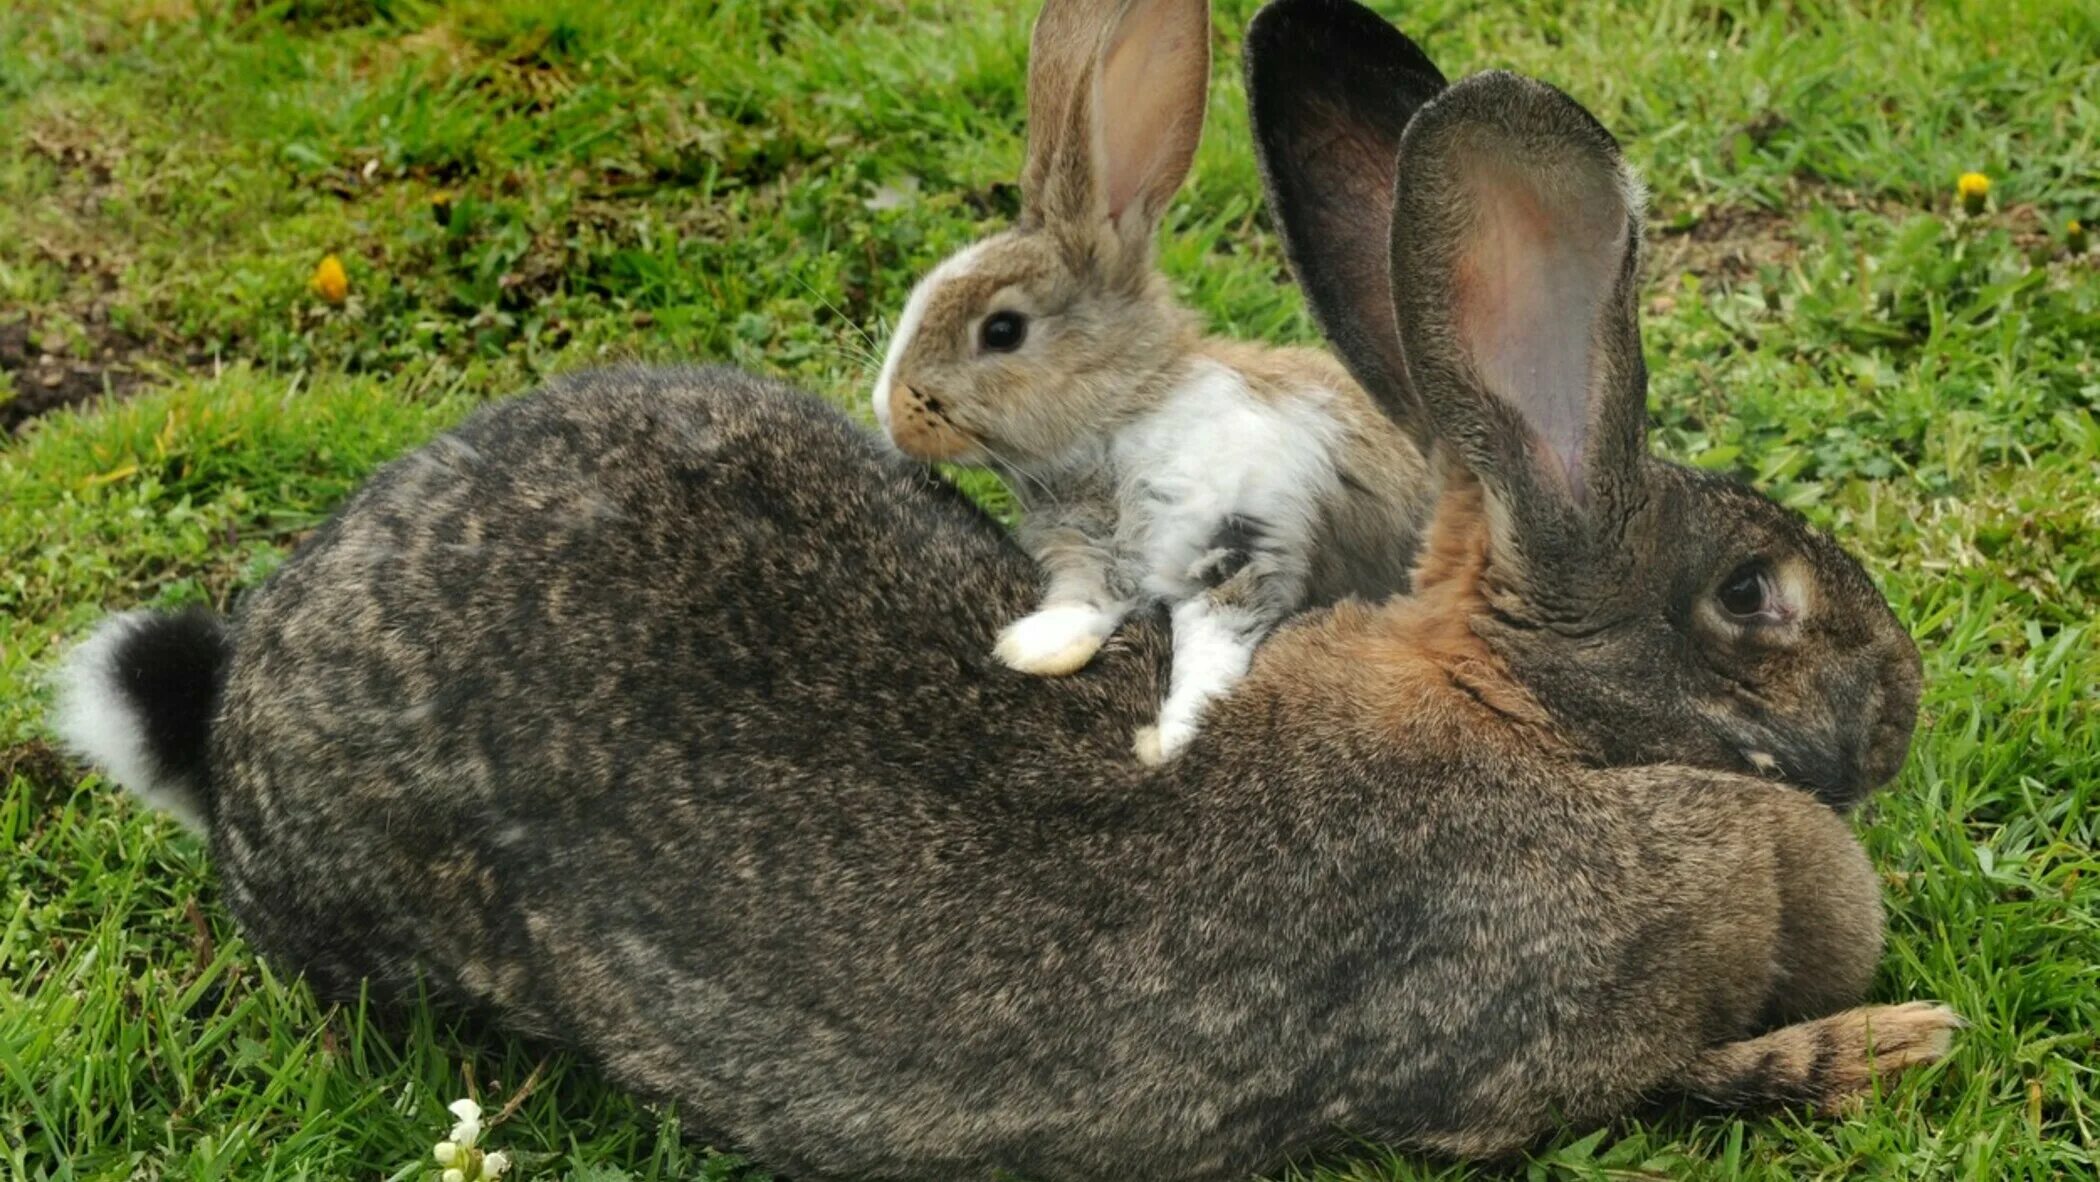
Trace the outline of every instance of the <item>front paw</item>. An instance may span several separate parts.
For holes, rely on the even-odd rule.
[[[1083,606],[1046,607],[1007,626],[999,635],[993,655],[1004,664],[1018,671],[1047,676],[1062,676],[1076,672],[1089,663],[1116,625],[1115,617],[1099,609]]]
[[[1135,734],[1133,751],[1139,763],[1145,766],[1157,766],[1171,759],[1187,746],[1197,730],[1191,725],[1163,721],[1158,724],[1141,727]]]

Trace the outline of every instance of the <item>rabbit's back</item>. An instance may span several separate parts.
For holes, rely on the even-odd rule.
[[[1221,1139],[1214,1122],[1240,1102],[1297,1131],[1318,1099],[1292,1092],[1278,1114],[1262,1090],[1316,1066],[1304,1050],[1268,1063],[1279,1015],[1240,1012],[1243,985],[1191,953],[1224,935],[1210,914],[1246,907],[1246,868],[1187,854],[1208,840],[1187,787],[1137,769],[1122,740],[1152,710],[1169,653],[1159,619],[1139,619],[1084,673],[1052,680],[1007,671],[988,656],[992,630],[1034,591],[1035,567],[978,508],[811,397],[726,370],[622,370],[579,375],[532,397],[496,406],[380,474],[243,606],[212,746],[212,835],[229,905],[257,947],[331,996],[433,991],[591,1056],[624,1086],[679,1102],[686,1122],[802,1177],[979,1176],[996,1164],[1025,1163],[1041,1178],[1099,1177],[1127,1164],[1159,1177],[1243,1174],[1277,1142],[1260,1121]],[[1211,951],[1234,961],[1271,942],[1241,933]]]
[[[493,408],[381,474],[245,605],[214,740],[214,841],[230,905],[255,943],[332,994],[408,989],[418,973],[446,994],[584,1050],[638,1089],[706,1101],[711,1117],[748,1132],[763,1122],[737,1105],[780,1094],[744,1073],[902,1074],[896,1056],[963,1052],[980,1065],[1018,1054],[1053,1018],[1021,1011],[983,1016],[976,1047],[929,1047],[907,1016],[939,1012],[952,992],[996,995],[1007,976],[1055,979],[1046,949],[1083,945],[1148,885],[1121,860],[1172,824],[1167,796],[1138,785],[1119,738],[1150,710],[1167,645],[1148,620],[1083,676],[1050,681],[999,669],[987,656],[993,628],[1032,592],[1034,567],[976,507],[808,396],[727,371],[627,369],[577,376],[533,397]],[[914,972],[929,956],[982,978],[971,983]],[[1033,996],[1082,1007],[1086,997],[1054,986]]]

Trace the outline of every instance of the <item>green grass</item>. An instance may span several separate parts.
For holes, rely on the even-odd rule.
[[[1028,5],[1002,0],[425,3],[421,0],[17,0],[0,7],[0,332],[19,320],[49,361],[129,387],[130,398],[39,417],[0,449],[0,1173],[16,1178],[416,1178],[457,1094],[523,1102],[488,1137],[547,1179],[727,1178],[739,1163],[680,1142],[677,1121],[607,1089],[587,1070],[422,1009],[397,1019],[322,1006],[250,955],[223,913],[201,845],[40,747],[45,675],[61,644],[112,607],[210,600],[256,581],[370,469],[493,398],[555,371],[614,356],[733,359],[855,401],[914,274],[1012,209]],[[2100,8],[2079,0],[1884,2],[1420,0],[1403,21],[1450,70],[1509,65],[1562,84],[1618,131],[1657,191],[1648,328],[1660,446],[1694,462],[1740,472],[1839,533],[1873,568],[1925,650],[1930,686],[1912,763],[1862,822],[1887,883],[1893,936],[1878,996],[1945,998],[1973,1021],[1953,1058],[1844,1121],[1664,1117],[1561,1138],[1507,1171],[1530,1178],[2092,1177],[2100,1162],[2100,654],[2091,626],[2100,609],[2100,256],[2067,252],[2065,220],[2100,221]],[[1217,328],[1279,340],[1311,337],[1261,210],[1235,68],[1221,66],[1198,174],[1171,218],[1164,265]],[[1328,1181],[1500,1175],[1366,1149],[1311,1173]],[[348,265],[351,300],[331,308],[307,290],[314,264],[333,251]],[[1993,177],[1990,212],[1972,220],[1951,209],[1954,177],[1971,168]],[[1220,0],[1221,60],[1235,65],[1248,0]],[[44,390],[35,366],[0,375],[0,409]],[[918,181],[915,197],[870,210],[871,195]]]

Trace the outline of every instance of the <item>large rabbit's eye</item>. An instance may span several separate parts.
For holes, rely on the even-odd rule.
[[[999,311],[986,318],[980,329],[980,341],[983,349],[990,352],[1009,352],[1018,348],[1026,338],[1027,328],[1027,318],[1021,313],[1010,311]]]
[[[1725,578],[1715,592],[1722,608],[1732,616],[1743,619],[1775,616],[1774,589],[1770,568],[1761,560],[1754,559],[1740,565]]]

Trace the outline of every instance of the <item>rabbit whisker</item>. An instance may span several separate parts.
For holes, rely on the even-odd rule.
[[[977,438],[976,443],[995,463],[995,471],[1026,506],[1031,499],[1025,488],[1011,488],[1016,481],[1033,486],[1041,493],[1041,499],[1037,503],[1040,507],[1057,508],[1062,507],[1063,501],[1048,482],[1030,473],[1021,465],[1001,453],[988,442]]]

